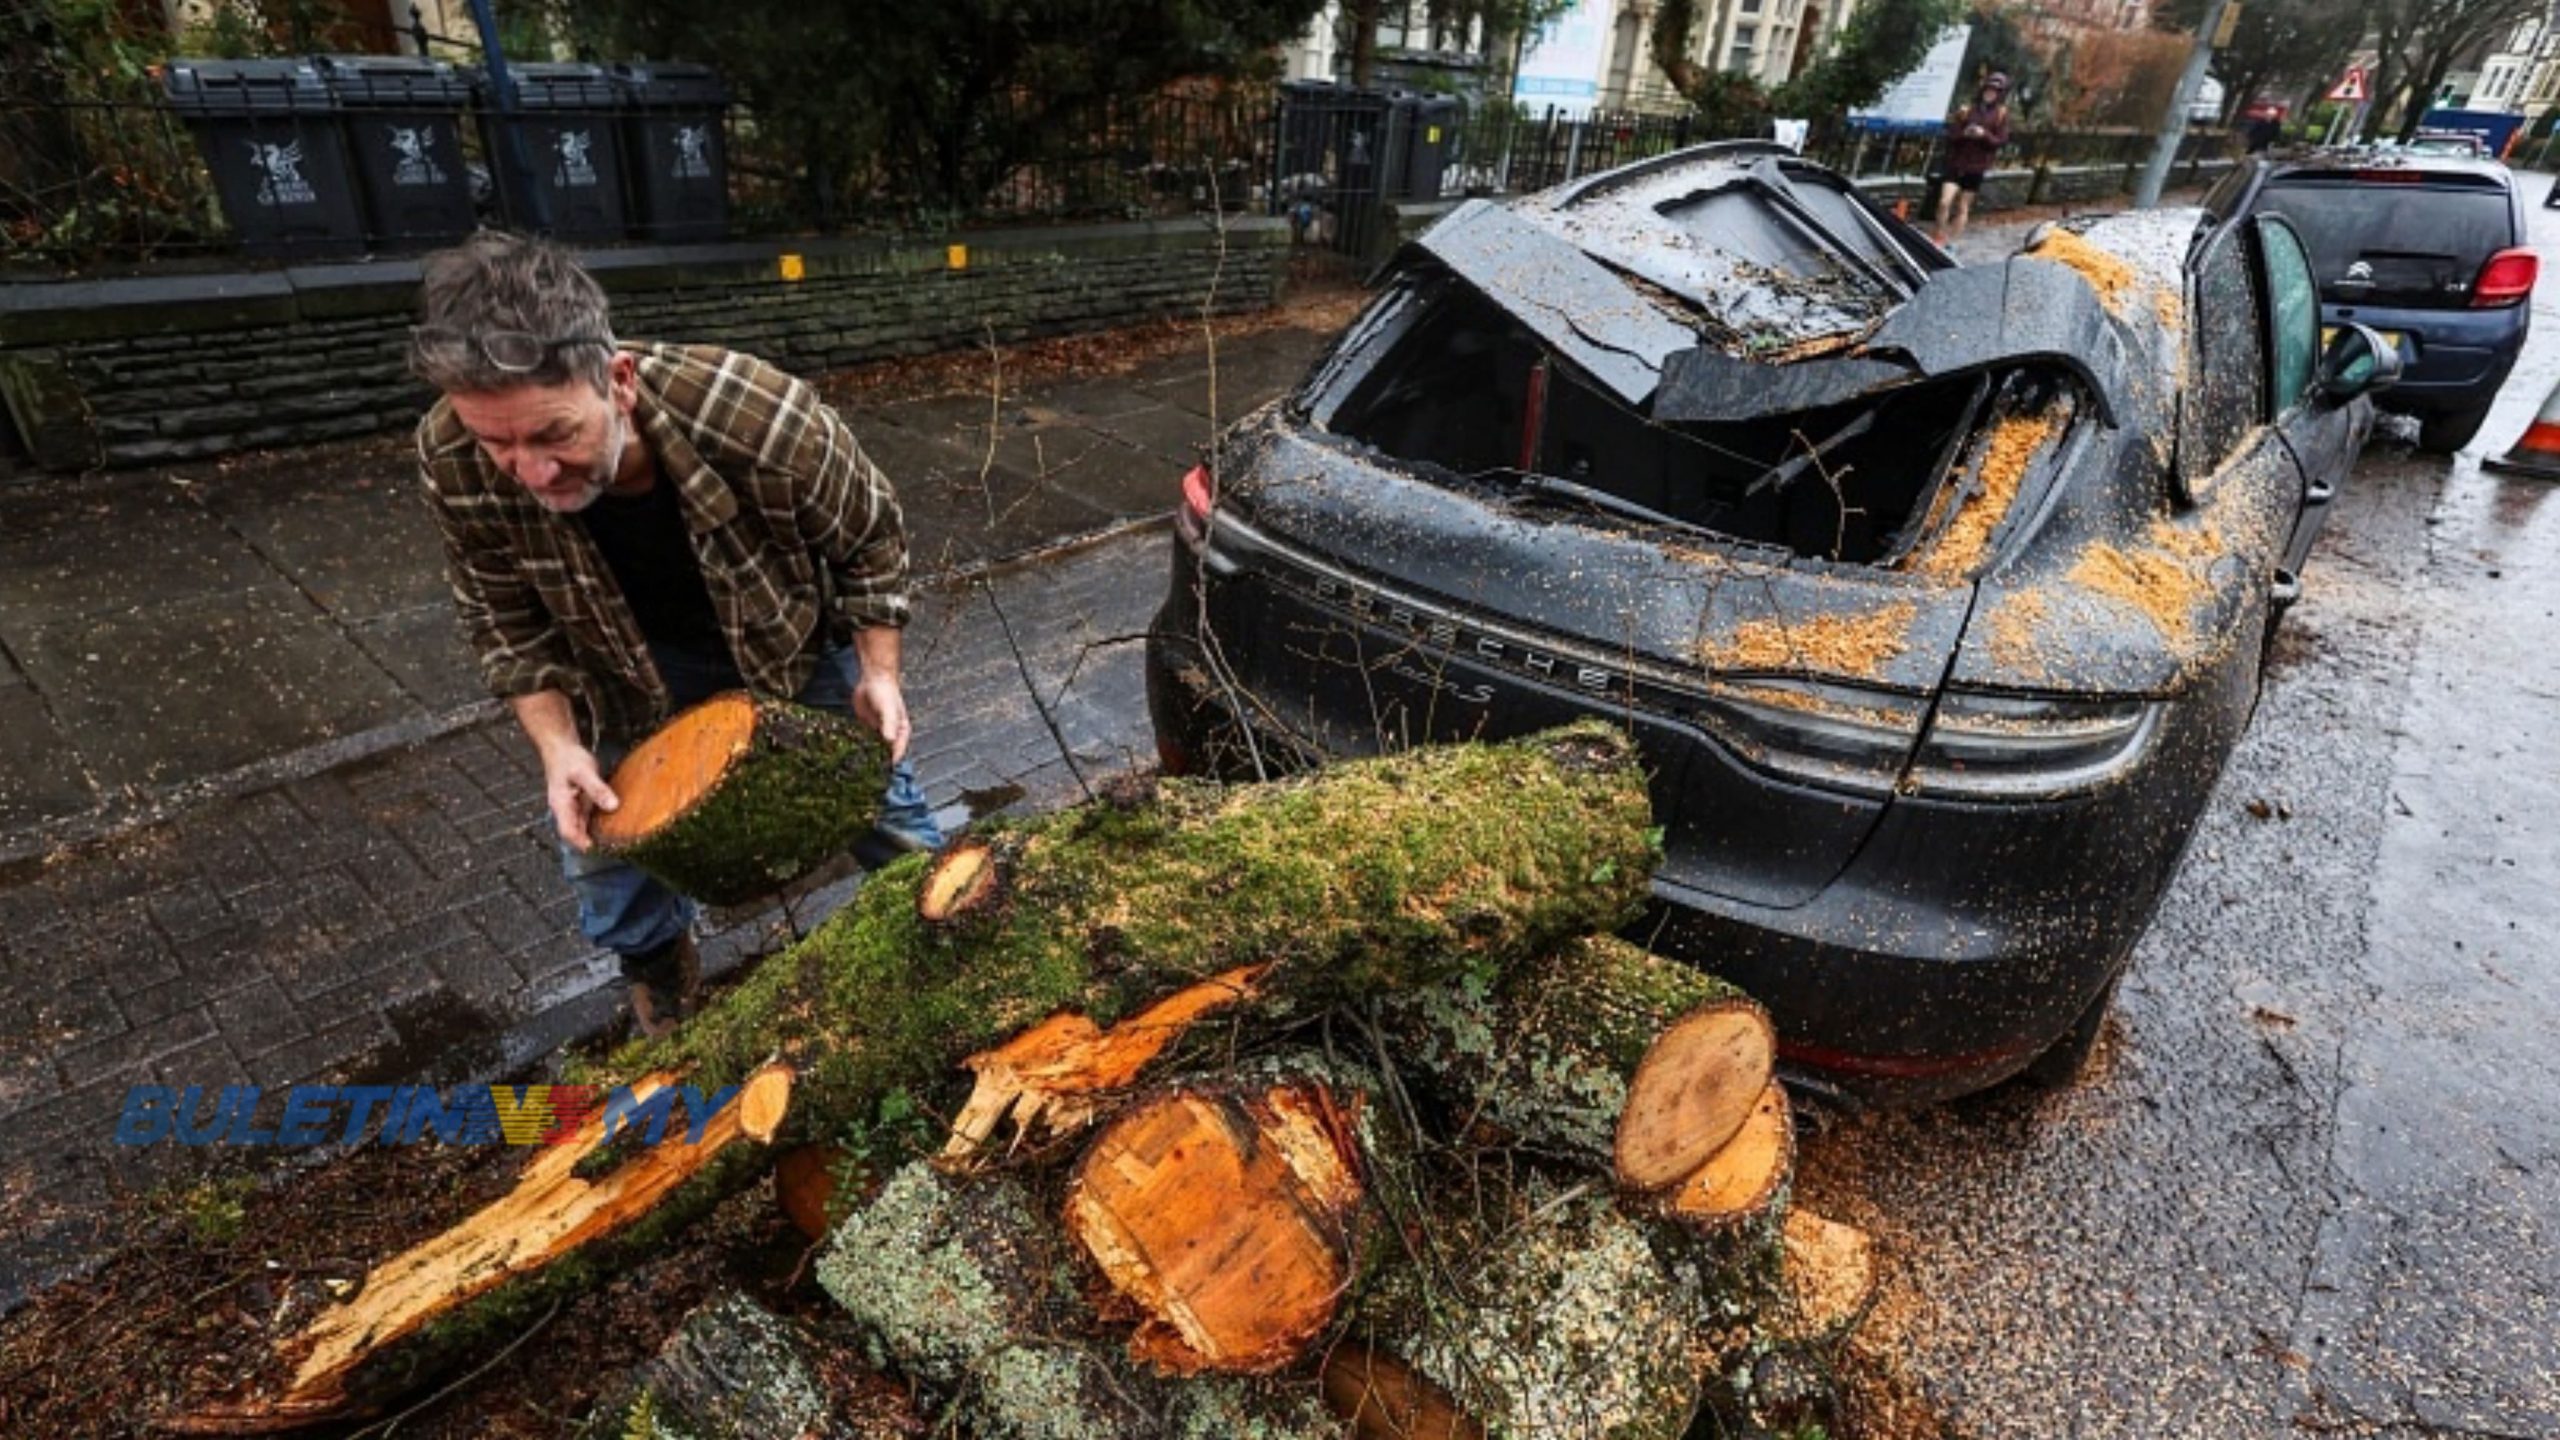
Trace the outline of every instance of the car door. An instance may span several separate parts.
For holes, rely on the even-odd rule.
[[[2281,567],[2287,578],[2297,576],[2319,531],[2329,515],[2361,442],[2362,414],[2358,407],[2323,403],[2313,382],[2323,341],[2317,281],[2306,246],[2283,217],[2266,213],[2252,219],[2253,241],[2263,280],[2269,395],[2277,433],[2302,474],[2301,507],[2284,548]]]

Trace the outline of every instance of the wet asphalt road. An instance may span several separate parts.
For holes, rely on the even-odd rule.
[[[1993,1437],[2560,1436],[2560,816],[2560,496],[2552,486],[2482,475],[2477,454],[2504,450],[2560,375],[2560,275],[2544,275],[2532,342],[2473,453],[2448,464],[2385,434],[2365,454],[2311,564],[2253,726],[2230,764],[2173,892],[2137,955],[2092,1074],[2061,1094],[2011,1088],[1930,1112],[1838,1122],[1804,1148],[1804,1202],[1873,1229],[1889,1257],[1890,1281],[1853,1367],[1879,1435]],[[2560,265],[2560,213],[2533,210],[2545,270]]]

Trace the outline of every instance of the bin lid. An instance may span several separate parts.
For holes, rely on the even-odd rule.
[[[731,97],[716,71],[708,65],[688,62],[625,63],[609,66],[613,82],[634,108],[692,108],[725,106]]]
[[[470,98],[471,82],[451,63],[425,57],[350,54],[313,56],[312,62],[335,99],[344,107],[458,108]]]
[[[610,112],[620,107],[609,73],[600,65],[578,62],[511,63],[508,67],[524,109]],[[485,92],[490,88],[486,70],[475,67],[467,71],[476,92]]]
[[[239,115],[289,112],[334,113],[335,102],[314,64],[304,59],[174,59],[165,66],[161,79],[171,107],[186,114]]]

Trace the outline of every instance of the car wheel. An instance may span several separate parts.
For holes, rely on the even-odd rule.
[[[2121,976],[2109,980],[2105,987],[2093,998],[2068,1031],[2027,1065],[2020,1075],[2031,1084],[2057,1090],[2078,1081],[2103,1032],[2106,1018],[2120,985]]]
[[[2468,410],[2430,414],[2422,418],[2418,446],[2421,451],[2433,454],[2451,454],[2461,449],[2472,440],[2485,422],[2489,406],[2483,405]]]

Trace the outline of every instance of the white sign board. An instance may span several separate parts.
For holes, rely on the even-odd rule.
[[[1550,106],[1571,117],[1587,115],[1597,102],[1601,74],[1606,64],[1613,6],[1600,0],[1575,0],[1565,13],[1536,32],[1524,47],[1514,85],[1513,98],[1525,109],[1536,112]]]
[[[1942,124],[1951,111],[1970,34],[1970,25],[1958,25],[1946,31],[1914,70],[1898,80],[1872,108],[1850,110],[1851,120],[1903,125]]]

